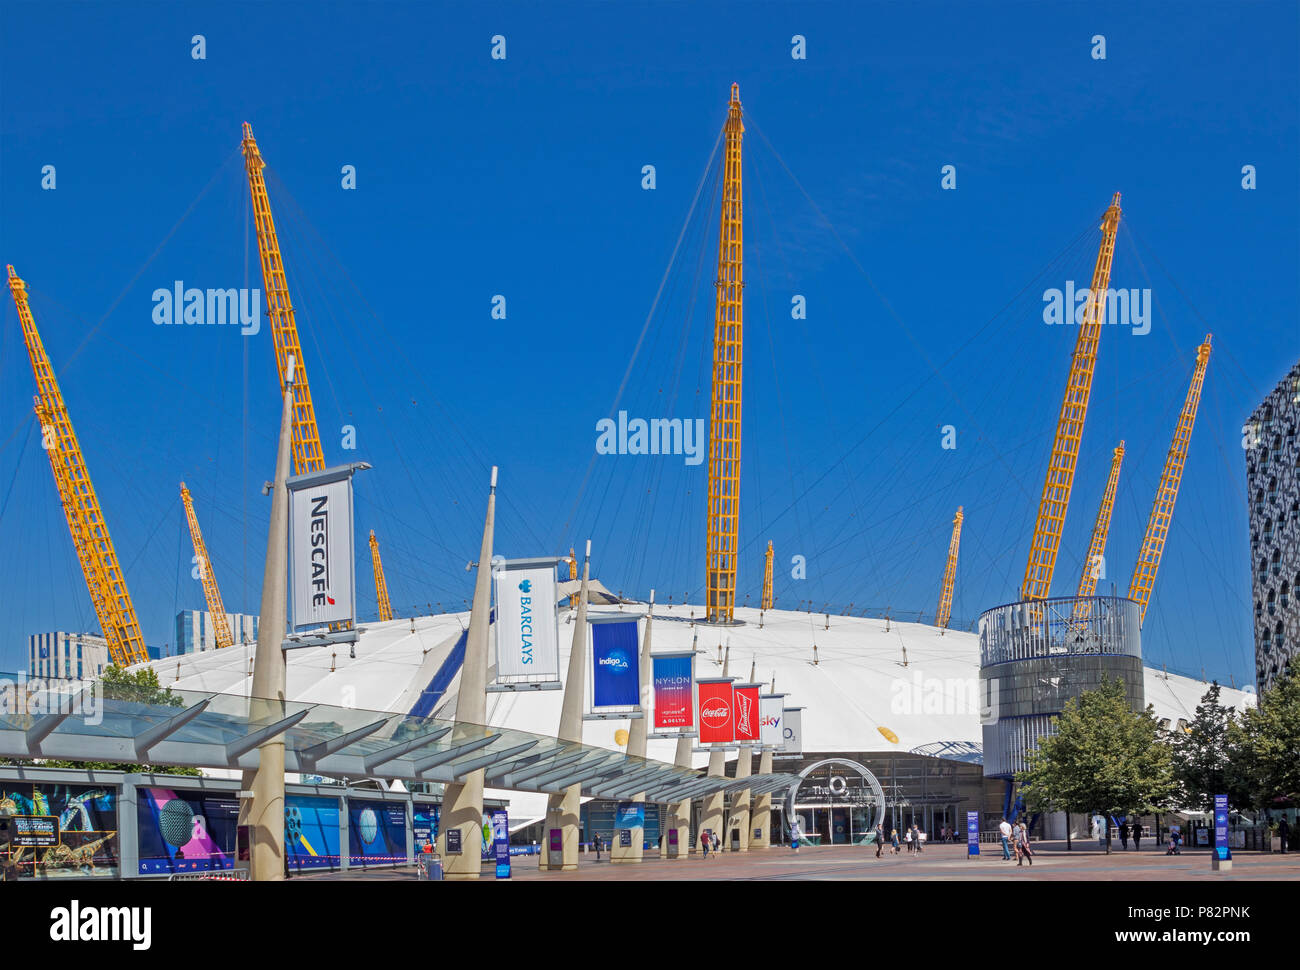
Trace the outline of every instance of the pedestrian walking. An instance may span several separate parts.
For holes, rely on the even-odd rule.
[[[1291,828],[1285,816],[1280,821],[1278,827],[1278,832],[1280,840],[1280,852],[1284,854],[1288,853],[1288,848],[1291,832]]]
[[[1122,846],[1122,850],[1127,850],[1130,830],[1129,822],[1125,821],[1119,825],[1118,830]]]
[[[878,822],[875,828],[875,832],[876,852],[875,857],[880,858],[882,853],[885,837],[882,823]]]
[[[914,848],[913,841],[913,827],[909,827],[905,830],[905,834],[904,838],[906,843],[907,852],[911,854]]]
[[[898,833],[896,828],[891,828],[891,842],[894,855],[900,852]]]
[[[1018,836],[1018,855],[1021,856],[1021,860],[1018,864],[1022,865],[1024,859],[1028,859],[1031,867],[1033,863],[1033,857],[1029,842],[1029,832],[1028,827],[1022,820],[1019,825],[1017,836]]]
[[[999,829],[1003,851],[1003,861],[1010,861],[1012,857],[1011,845],[1012,827],[1004,816],[999,825]]]
[[[917,854],[919,854],[922,850],[922,838],[921,840],[922,833],[918,825],[913,825],[913,836]]]
[[[722,841],[719,834],[715,833],[714,836],[714,844],[715,856],[722,851]]]
[[[1143,828],[1140,822],[1135,824],[1134,825],[1132,831],[1133,842],[1135,851],[1140,851],[1140,844]]]
[[[790,835],[792,850],[797,854],[799,847],[799,843],[801,836],[801,820],[796,816],[791,824],[791,831]]]
[[[701,832],[701,840],[702,858],[707,859],[711,843],[711,833],[707,831]]]
[[[593,844],[596,856],[596,860],[597,862],[601,861],[601,852],[602,846],[599,834],[595,834],[593,837]]]

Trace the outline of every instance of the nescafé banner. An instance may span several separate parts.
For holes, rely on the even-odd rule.
[[[734,724],[735,741],[757,742],[760,738],[760,685],[736,685],[733,690]]]
[[[554,563],[513,566],[508,561],[503,568],[495,571],[496,621],[497,678],[525,678],[556,681],[559,677],[558,634],[556,616],[556,584]]]
[[[698,687],[700,730],[700,739],[702,743],[730,743],[734,740],[733,727],[733,686],[731,681],[700,681]]]
[[[292,626],[296,629],[352,620],[354,616],[354,550],[352,481],[349,472],[346,477],[301,482],[289,481],[290,517],[289,537]]]
[[[761,695],[760,700],[760,740],[763,745],[775,748],[782,745],[782,728],[784,723],[783,704],[783,695]]]
[[[611,708],[638,707],[640,696],[638,641],[638,623],[635,618],[624,621],[592,623],[593,687],[593,711]]]
[[[693,727],[692,654],[652,656],[652,678],[654,713],[654,725],[655,729],[689,728]]]

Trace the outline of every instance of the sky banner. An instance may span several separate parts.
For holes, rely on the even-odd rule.
[[[733,684],[730,680],[724,681],[701,681],[698,686],[700,725],[700,742],[705,743],[731,743],[734,739],[732,705]]]
[[[760,685],[754,684],[735,685],[733,692],[735,741],[760,741]]]
[[[652,657],[652,679],[655,729],[693,728],[692,654],[680,654],[676,655]]]
[[[782,752],[790,754],[802,754],[801,708],[783,708],[785,722],[782,732],[783,737]]]
[[[292,626],[297,629],[354,620],[354,552],[352,483],[349,469],[344,477],[316,474],[301,483],[290,479],[290,525],[289,536]]]
[[[761,695],[760,700],[760,741],[766,747],[778,748],[782,746],[783,741],[782,728],[784,723],[783,704],[783,695]]]
[[[640,687],[638,645],[638,622],[635,618],[616,622],[591,623],[593,664],[593,712],[611,708],[635,708],[639,705]]]
[[[494,570],[496,605],[496,623],[497,677],[552,681],[559,679],[558,636],[556,613],[556,582],[554,560],[536,561],[525,560],[515,564],[507,561],[502,568]]]

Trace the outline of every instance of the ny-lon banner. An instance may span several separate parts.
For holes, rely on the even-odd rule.
[[[694,722],[692,688],[692,654],[652,657],[652,676],[655,729],[691,728]]]

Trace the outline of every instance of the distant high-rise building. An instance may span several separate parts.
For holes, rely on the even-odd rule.
[[[29,635],[29,675],[33,678],[52,680],[78,679],[95,679],[102,675],[103,669],[111,663],[106,640],[101,636],[88,633],[73,633],[57,631]]]
[[[175,621],[175,645],[172,654],[177,655],[216,649],[215,633],[210,613],[206,611],[184,610],[177,614]],[[258,616],[230,613],[226,614],[234,645],[257,642]]]
[[[1244,429],[1248,491],[1257,688],[1265,691],[1277,677],[1288,670],[1300,675],[1300,665],[1294,660],[1300,651],[1300,444],[1296,438],[1300,427],[1300,366],[1299,362],[1254,411]]]

